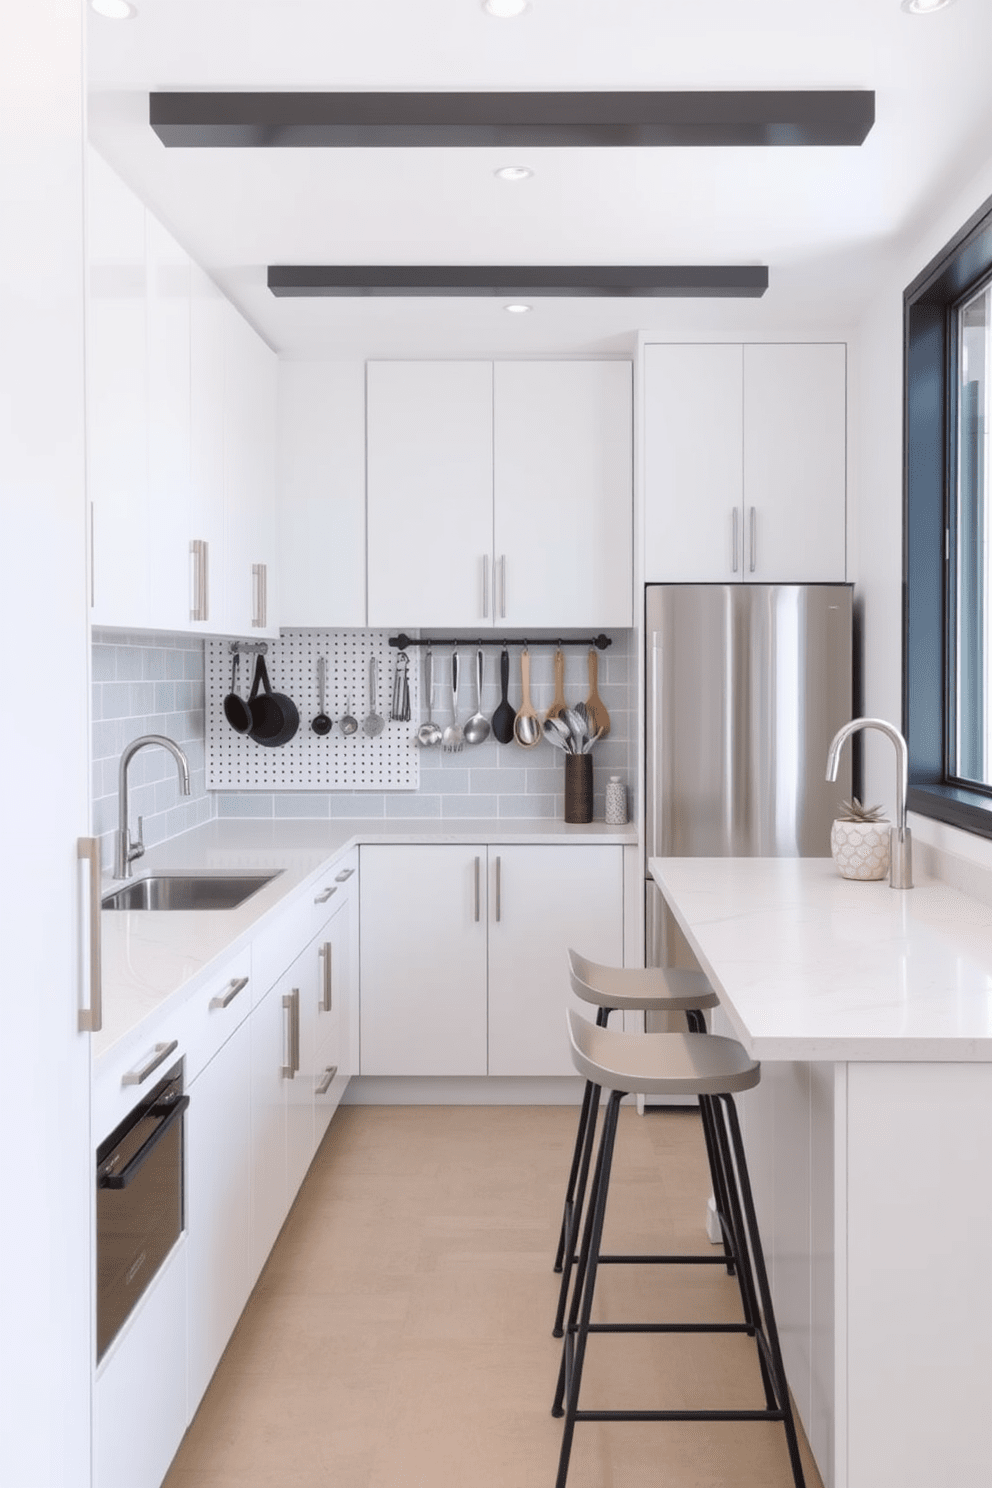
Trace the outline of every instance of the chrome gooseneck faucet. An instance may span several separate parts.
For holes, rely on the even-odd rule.
[[[189,796],[190,789],[188,761],[181,747],[165,735],[151,734],[134,739],[122,752],[119,769],[119,825],[117,834],[114,878],[121,879],[131,876],[131,862],[143,855],[145,849],[142,838],[142,817],[138,817],[138,832],[136,840],[131,840],[128,822],[128,790],[127,771],[131,760],[138,751],[147,746],[159,746],[170,752],[176,760],[182,793]]]
[[[855,718],[839,729],[829,747],[826,771],[826,781],[836,780],[841,748],[848,737],[862,729],[876,729],[891,739],[896,751],[896,825],[890,829],[890,886],[897,889],[908,889],[912,887],[912,852],[911,833],[906,824],[907,806],[908,751],[905,739],[899,730],[884,720],[873,718]]]

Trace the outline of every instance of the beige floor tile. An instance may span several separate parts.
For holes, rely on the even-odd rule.
[[[559,1281],[551,1269],[577,1112],[565,1107],[350,1107],[339,1111],[163,1488],[552,1488],[557,1468],[562,1426],[550,1414],[561,1350],[550,1334]],[[792,1481],[782,1428],[728,1423],[581,1423],[577,1426],[568,1488],[790,1488]],[[605,1243],[619,1250],[711,1251],[703,1227],[709,1178],[698,1118],[689,1112],[638,1115],[623,1109]],[[591,1340],[583,1403],[647,1408],[763,1403],[753,1345],[743,1337],[599,1337]],[[603,1267],[596,1306],[601,1317],[713,1320],[741,1316],[738,1289],[722,1268]]]

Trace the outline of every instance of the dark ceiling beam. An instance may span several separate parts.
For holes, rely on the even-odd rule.
[[[814,90],[802,91],[576,92],[379,92],[151,92],[149,109],[150,125],[166,146],[185,148],[448,148],[457,147],[546,148],[575,147],[851,146],[862,144],[874,121],[875,96],[872,90]]]
[[[759,298],[769,285],[767,266],[481,266],[276,266],[268,267],[268,287],[276,297],[500,297],[706,298],[713,297]]]

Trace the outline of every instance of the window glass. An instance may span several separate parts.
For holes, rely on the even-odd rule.
[[[992,787],[992,556],[989,543],[990,509],[989,448],[992,328],[992,283],[988,283],[960,306],[957,313],[958,381],[957,395],[956,590],[955,600],[956,688],[954,719],[956,774],[960,780]]]

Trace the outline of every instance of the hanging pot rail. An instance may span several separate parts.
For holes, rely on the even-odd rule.
[[[446,635],[442,637],[412,637],[404,633],[388,637],[388,644],[403,651],[411,647],[424,646],[438,647],[481,646],[503,648],[522,646],[532,649],[537,646],[595,648],[602,651],[612,645],[612,638],[602,633],[592,638],[566,639],[547,637],[535,642],[523,637],[498,637],[486,634],[461,637]]]

